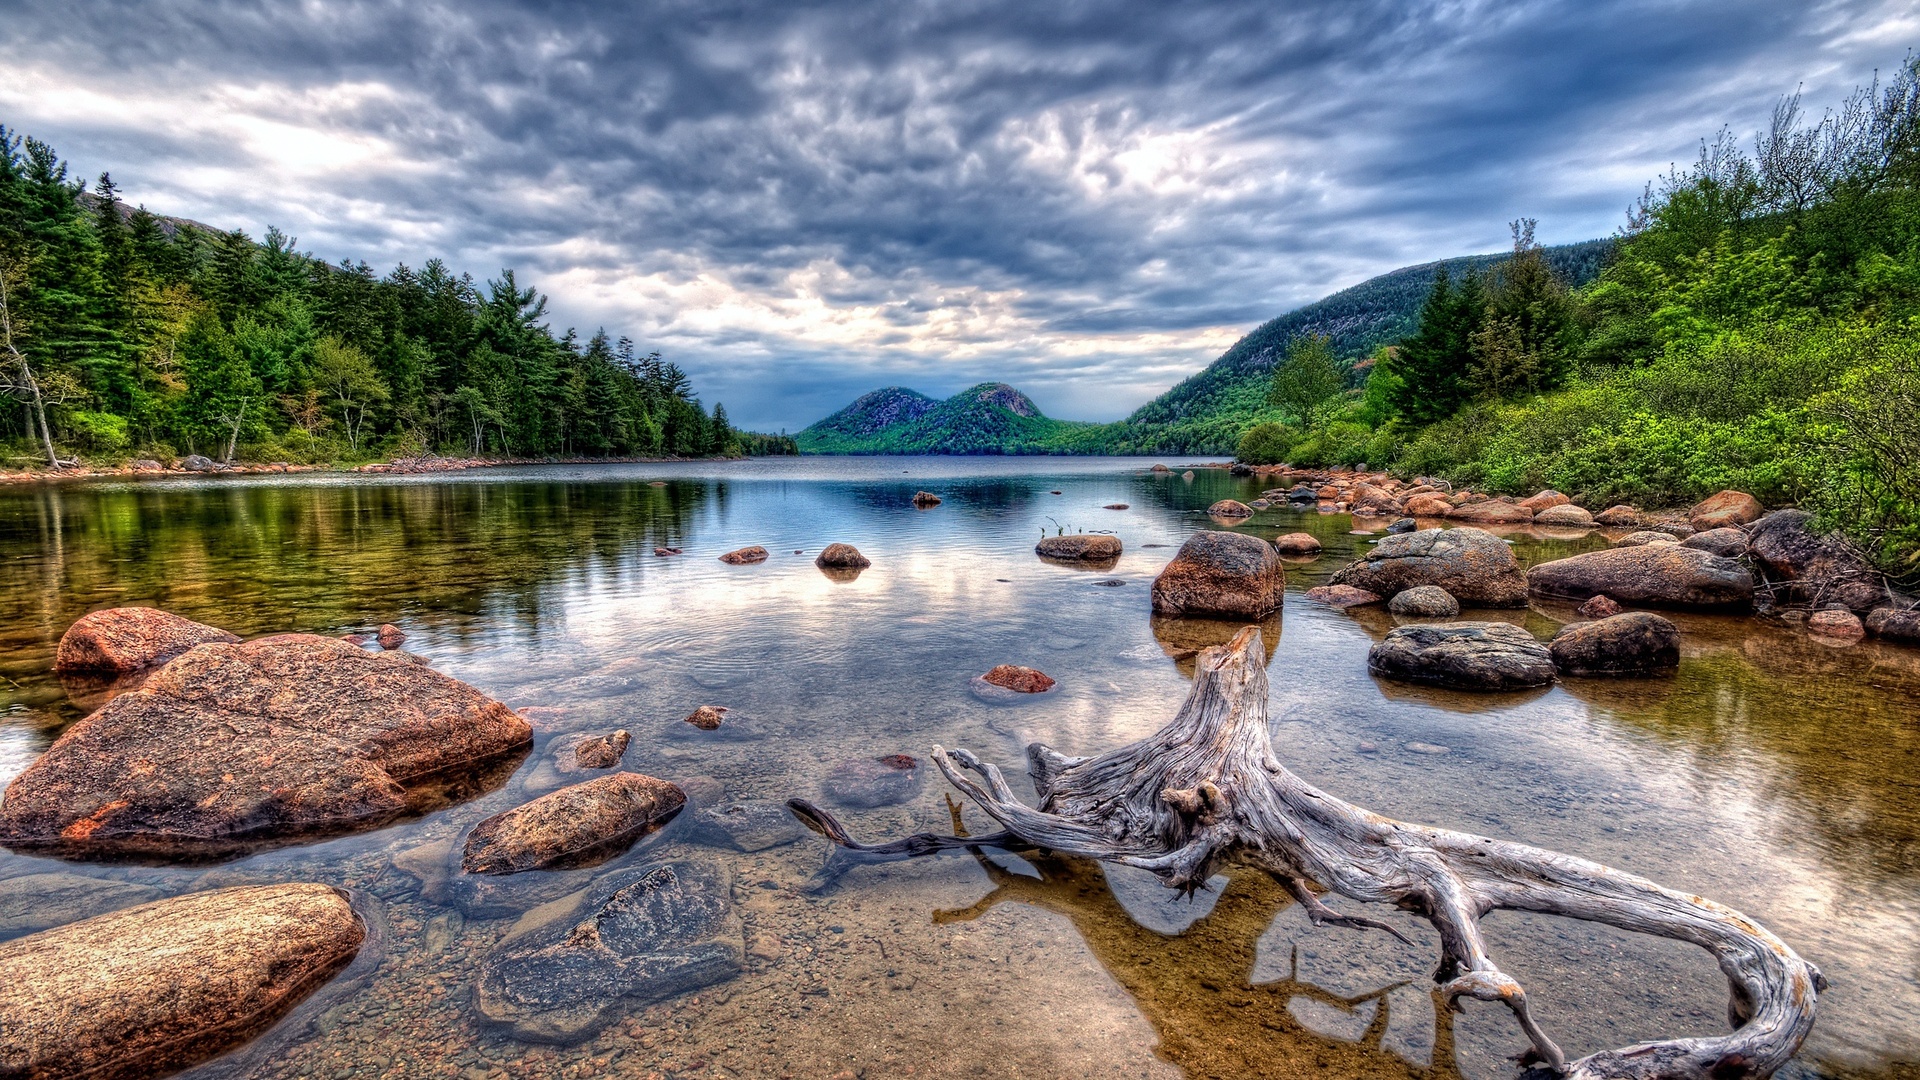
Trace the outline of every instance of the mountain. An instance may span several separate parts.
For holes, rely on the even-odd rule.
[[[872,391],[796,437],[802,453],[1050,453],[1077,454],[1232,453],[1243,430],[1262,416],[1273,368],[1290,338],[1307,333],[1329,335],[1337,355],[1356,359],[1412,333],[1437,271],[1443,266],[1452,278],[1483,272],[1509,257],[1503,253],[1459,257],[1392,270],[1268,321],[1241,338],[1209,366],[1136,410],[1126,419],[1106,425],[1050,420],[1016,389],[1001,383],[980,384],[943,402],[898,386]],[[1542,249],[1546,260],[1571,288],[1596,278],[1613,241],[1594,240]]]
[[[1241,432],[1264,407],[1271,374],[1288,341],[1301,333],[1329,335],[1337,356],[1362,357],[1411,333],[1440,266],[1457,282],[1469,272],[1483,272],[1509,257],[1506,253],[1460,257],[1402,268],[1367,280],[1264,323],[1239,340],[1209,366],[1143,406],[1124,420],[1108,426],[1107,453],[1181,452],[1231,453]],[[1542,249],[1547,261],[1569,287],[1578,288],[1598,275],[1612,240],[1593,240]]]
[[[1005,383],[982,383],[942,401],[906,388],[888,387],[865,394],[843,409],[800,432],[795,438],[802,453],[837,454],[1004,454],[1086,452],[1068,448],[1076,437],[1100,432],[1102,425],[1054,420],[1043,415],[1031,399]]]

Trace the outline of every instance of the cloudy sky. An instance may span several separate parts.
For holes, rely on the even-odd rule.
[[[1901,0],[1685,2],[1047,2],[985,0],[717,3],[110,2],[0,0],[0,122],[52,142],[84,176],[109,168],[133,202],[257,235],[276,224],[319,257],[417,265],[433,254],[482,279],[513,265],[550,295],[557,324],[624,333],[678,361],[745,426],[796,430],[869,388],[898,383],[942,396],[986,378],[1014,382],[1057,417],[1115,419],[1206,363],[1254,324],[1388,268],[1504,246],[1509,218],[1536,216],[1546,243],[1609,234],[1642,184],[1725,123],[1746,135],[1797,85],[1818,111],[1920,42],[1920,13]]]

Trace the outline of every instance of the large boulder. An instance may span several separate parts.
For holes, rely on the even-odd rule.
[[[1779,600],[1842,606],[1863,615],[1888,602],[1889,596],[1885,581],[1860,555],[1838,538],[1817,532],[1810,514],[1795,508],[1771,512],[1748,529],[1748,556],[1766,580],[1779,586],[1774,595]]]
[[[106,1080],[163,1075],[205,1061],[259,1034],[348,965],[361,949],[367,930],[341,891],[318,883],[225,888],[162,900],[69,924],[0,945],[0,1075],[43,1078],[85,1077]]]
[[[1433,529],[1388,536],[1369,551],[1365,557],[1334,574],[1333,583],[1351,585],[1381,596],[1391,596],[1420,585],[1439,585],[1464,605],[1482,607],[1525,607],[1527,586],[1509,545],[1481,529],[1462,527],[1450,529]]]
[[[0,844],[79,857],[137,854],[226,855],[262,845],[370,828],[499,781],[532,741],[528,721],[477,690],[396,654],[373,653],[336,639],[307,635],[280,635],[241,643],[200,645],[153,674],[139,690],[122,695],[70,728],[8,787],[0,807]]]
[[[1409,497],[1404,504],[1404,512],[1419,517],[1445,517],[1453,510],[1454,505],[1446,496],[1430,492]]]
[[[1072,534],[1045,537],[1035,547],[1036,554],[1042,557],[1068,561],[1110,562],[1121,556],[1123,547],[1121,540],[1116,536],[1105,534]]]
[[[1152,610],[1163,615],[1259,619],[1281,608],[1284,598],[1285,572],[1272,544],[1252,536],[1216,531],[1202,531],[1192,534],[1152,584],[1151,597]]]
[[[566,787],[479,822],[467,837],[461,866],[467,873],[508,874],[551,867],[585,865],[625,850],[643,833],[678,812],[687,800],[683,791],[671,782],[632,772],[621,772]]]
[[[201,644],[212,642],[232,643],[241,640],[233,633],[153,608],[129,607],[94,611],[75,621],[62,636],[56,652],[55,669],[56,673],[116,676],[161,664]]]
[[[1406,590],[1394,596],[1387,607],[1392,614],[1410,617],[1433,618],[1451,618],[1459,614],[1460,607],[1456,599],[1440,586],[1424,585]]]
[[[1369,651],[1368,670],[1385,678],[1476,691],[1515,690],[1547,685],[1554,680],[1554,668],[1547,648],[1521,627],[1499,621],[1408,625],[1396,628]]]
[[[1537,519],[1540,512],[1547,509],[1571,504],[1572,500],[1562,493],[1551,489],[1545,489],[1526,499],[1520,500],[1519,505],[1533,512]]]
[[[720,864],[687,860],[642,867],[611,875],[584,892],[528,912],[483,961],[473,1001],[481,1016],[527,1041],[570,1045],[587,1039],[638,1005],[669,998],[732,978],[741,971],[745,949],[742,923],[733,905],[731,874]]]
[[[1687,513],[1688,521],[1695,530],[1704,531],[1717,528],[1746,525],[1760,519],[1764,511],[1760,503],[1752,496],[1744,492],[1724,490],[1693,506]]]
[[[1496,500],[1487,500],[1454,507],[1448,514],[1448,518],[1472,524],[1530,524],[1534,516],[1532,511],[1523,506]]]
[[[1677,668],[1680,655],[1680,631],[1670,620],[1648,612],[1634,612],[1615,615],[1590,622],[1571,623],[1561,629],[1547,646],[1555,667],[1564,675],[1597,676],[1645,676],[1669,673]]]
[[[1525,575],[1529,591],[1540,596],[1581,600],[1601,593],[1629,605],[1702,609],[1743,609],[1751,606],[1755,590],[1752,574],[1737,561],[1674,543],[1657,543],[1593,551],[1534,566]]]

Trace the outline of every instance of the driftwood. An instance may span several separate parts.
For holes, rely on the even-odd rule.
[[[1319,898],[1328,891],[1357,901],[1390,903],[1428,920],[1440,935],[1442,958],[1435,979],[1448,1007],[1468,998],[1507,1005],[1532,1046],[1525,1058],[1576,1080],[1728,1080],[1769,1076],[1795,1053],[1812,1026],[1822,974],[1777,937],[1735,910],[1581,858],[1515,843],[1395,821],[1322,792],[1287,770],[1274,756],[1268,727],[1267,680],[1259,630],[1249,626],[1228,644],[1202,653],[1191,693],[1173,722],[1147,739],[1092,758],[1069,758],[1038,742],[1028,747],[1029,771],[1039,797],[1038,809],[1020,801],[997,768],[964,750],[934,749],[931,756],[950,780],[1005,829],[974,837],[922,834],[879,845],[857,843],[829,814],[799,799],[788,805],[860,862],[970,848],[1036,849],[1120,863],[1152,871],[1166,885],[1191,894],[1229,862],[1249,863],[1274,875],[1317,923],[1397,932],[1380,921],[1336,912]],[[1489,956],[1478,920],[1500,908],[1547,913],[1693,943],[1713,953],[1731,986],[1730,1034],[1638,1044],[1569,1062],[1529,1011],[1524,989]]]

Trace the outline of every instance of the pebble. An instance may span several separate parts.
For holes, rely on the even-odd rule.
[[[1404,747],[1409,751],[1422,754],[1433,755],[1440,755],[1450,753],[1450,747],[1424,742],[1407,742]]]

